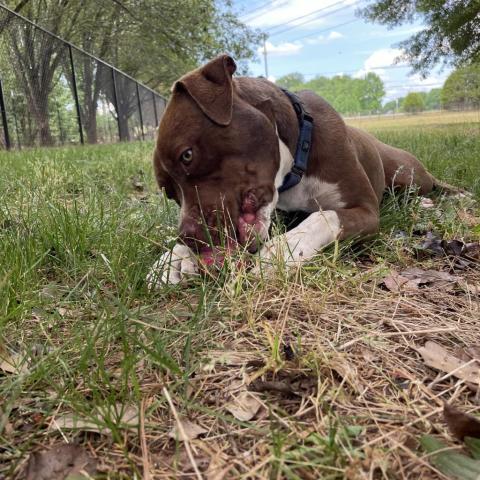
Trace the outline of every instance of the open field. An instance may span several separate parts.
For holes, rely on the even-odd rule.
[[[443,126],[472,124],[472,128],[480,128],[480,109],[473,111],[434,111],[426,112],[416,115],[403,114],[389,115],[382,115],[362,117],[355,117],[347,118],[346,122],[351,125],[361,128],[373,130],[386,130],[394,128],[408,128],[439,127]]]
[[[246,271],[225,272],[216,279],[201,278],[184,287],[167,287],[151,293],[143,281],[150,266],[175,240],[177,207],[157,195],[151,165],[150,143],[0,153],[0,340],[0,478],[24,478],[26,469],[36,468],[30,454],[66,442],[83,447],[91,461],[84,469],[101,478],[316,479],[445,479],[419,444],[422,435],[432,433],[450,447],[460,448],[446,428],[441,413],[444,400],[472,413],[478,410],[478,385],[426,366],[418,349],[431,339],[456,356],[480,344],[480,258],[463,259],[425,254],[421,247],[428,233],[469,243],[480,241],[480,151],[479,123],[387,129],[377,125],[368,125],[385,141],[411,150],[441,179],[473,191],[474,199],[433,195],[433,208],[414,195],[386,196],[380,234],[361,245],[346,244],[331,246],[307,267],[287,278],[283,271],[267,283],[251,277]],[[411,266],[455,275],[451,281],[422,283],[407,291],[388,290],[381,282],[394,271],[402,272]]]

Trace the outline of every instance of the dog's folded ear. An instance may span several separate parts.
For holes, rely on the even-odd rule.
[[[182,88],[186,90],[206,116],[219,125],[226,126],[230,124],[232,116],[233,100],[233,88],[232,77],[236,70],[236,65],[233,59],[229,56],[224,54],[219,56],[200,68],[186,75],[178,80],[174,86],[174,91],[180,91]]]

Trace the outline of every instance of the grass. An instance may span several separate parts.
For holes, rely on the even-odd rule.
[[[332,478],[444,478],[423,458],[416,442],[424,432],[446,433],[439,416],[443,399],[474,407],[474,400],[466,383],[449,378],[429,388],[435,372],[425,366],[414,348],[430,338],[452,349],[479,344],[479,298],[457,289],[445,292],[431,287],[403,295],[383,290],[379,284],[388,271],[413,266],[449,270],[449,259],[426,259],[419,265],[412,252],[426,231],[471,242],[479,240],[478,209],[472,200],[434,197],[435,209],[422,209],[419,199],[389,196],[384,203],[380,235],[361,245],[343,244],[319,254],[318,259],[288,279],[280,277],[260,283],[243,272],[216,280],[200,279],[185,287],[166,287],[151,294],[143,283],[150,265],[174,242],[178,208],[157,195],[151,165],[151,143],[37,150],[0,154],[0,355],[16,365],[0,374],[0,478],[22,478],[30,453],[64,441],[79,443],[97,460],[100,478]],[[414,152],[441,179],[469,189],[480,199],[480,132],[477,123],[376,130],[381,139]],[[185,443],[169,437],[178,420],[187,419],[206,430],[204,434]],[[253,419],[237,419],[228,408],[242,396],[255,396],[242,407],[257,409]],[[480,285],[478,268],[460,272],[465,281]]]

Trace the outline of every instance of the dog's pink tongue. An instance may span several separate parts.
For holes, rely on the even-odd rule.
[[[254,224],[256,219],[256,215],[253,213],[244,213],[241,218],[242,218],[245,223],[250,224]]]
[[[237,243],[229,239],[225,247],[203,247],[200,252],[200,259],[201,263],[207,267],[214,266],[222,267],[225,261],[226,255],[230,254],[234,250],[239,247]]]
[[[257,219],[256,214],[246,212],[248,213],[244,213],[240,216],[238,224],[239,240],[241,244],[245,245],[250,242],[255,234],[256,230],[259,227],[256,225]]]

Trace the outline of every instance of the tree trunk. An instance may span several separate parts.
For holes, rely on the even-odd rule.
[[[90,144],[95,144],[98,142],[97,127],[96,104],[95,109],[91,109],[88,116],[85,120],[85,125],[87,136],[87,142]]]
[[[53,138],[51,132],[49,120],[49,114],[48,95],[39,95],[32,99],[31,100],[30,105],[31,105],[30,109],[33,116],[38,127],[39,139],[41,146],[52,146],[54,143]]]

